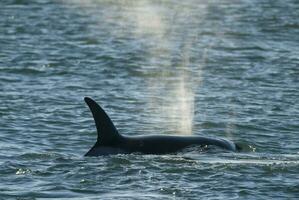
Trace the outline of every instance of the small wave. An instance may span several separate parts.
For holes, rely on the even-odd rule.
[[[16,159],[32,160],[36,160],[43,159],[41,160],[48,159],[54,159],[61,158],[62,156],[62,155],[55,153],[26,153],[21,155]]]
[[[44,69],[35,67],[30,67],[26,68],[3,68],[0,70],[8,73],[18,74],[25,75],[35,75],[40,74],[44,72]]]

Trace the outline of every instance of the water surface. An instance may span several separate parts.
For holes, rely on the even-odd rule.
[[[93,1],[5,0],[0,2],[0,144],[0,199],[14,198],[35,199],[45,198],[120,199],[294,199],[299,195],[298,173],[299,161],[298,135],[299,121],[299,5],[297,0],[279,1],[262,0],[187,1]],[[100,103],[109,114],[122,134],[132,135],[165,134],[196,135],[230,138],[240,144],[244,150],[238,154],[214,148],[203,150],[195,147],[177,154],[159,156],[134,154],[88,158],[82,157],[95,142],[96,132],[91,114],[83,101],[84,96],[90,96]]]

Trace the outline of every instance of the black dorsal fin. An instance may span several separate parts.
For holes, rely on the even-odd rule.
[[[105,112],[95,101],[88,97],[85,97],[84,99],[93,115],[94,120],[96,125],[98,135],[97,142],[98,144],[105,145],[112,145],[117,142],[121,139],[121,137],[113,123],[109,117]]]

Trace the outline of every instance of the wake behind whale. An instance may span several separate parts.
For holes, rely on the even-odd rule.
[[[240,150],[239,149],[238,145],[229,140],[196,136],[186,136],[164,135],[132,136],[125,136],[120,134],[109,117],[106,113],[95,101],[88,97],[85,97],[85,101],[89,107],[92,113],[96,126],[98,135],[97,140],[95,144],[84,156],[96,156],[116,154],[128,154],[132,153],[137,152],[145,154],[165,154],[177,152],[187,147],[196,145],[201,146],[206,146],[213,145],[227,150],[234,151]]]

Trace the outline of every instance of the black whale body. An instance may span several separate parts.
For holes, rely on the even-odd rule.
[[[145,154],[162,154],[173,153],[183,149],[190,146],[197,145],[203,146],[210,145],[214,145],[230,151],[235,151],[239,149],[237,145],[230,141],[223,139],[218,139],[196,136],[182,136],[160,135],[138,136],[128,136],[120,135],[111,120],[102,108],[93,100],[91,98],[85,97],[85,101],[89,107],[93,115],[97,130],[98,136],[97,141],[93,147],[84,155],[87,156],[95,156],[115,154],[127,154],[137,152]]]

